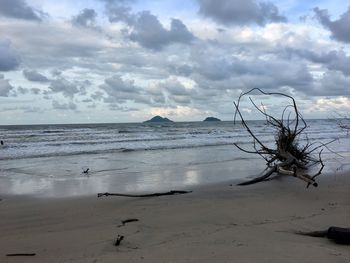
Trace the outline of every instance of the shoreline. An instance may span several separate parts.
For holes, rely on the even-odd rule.
[[[262,159],[254,158],[250,154],[242,153],[237,154],[230,146],[217,146],[209,151],[205,148],[144,152],[133,152],[122,154],[112,154],[81,155],[75,156],[27,159],[8,161],[0,161],[0,195],[31,195],[46,198],[53,197],[57,198],[79,196],[87,196],[101,192],[133,192],[138,193],[167,191],[173,189],[186,189],[239,179],[240,180],[258,176],[266,166]],[[333,159],[332,154],[328,154],[324,161],[326,166],[324,174],[334,173],[341,164]],[[88,167],[90,171],[87,175],[83,173]],[[350,153],[346,153],[346,160],[350,158]]]
[[[229,182],[224,182],[192,188],[193,193],[180,195],[149,198],[103,197],[99,198],[95,196],[63,198],[32,198],[25,196],[1,196],[0,229],[1,262],[23,262],[23,257],[5,257],[9,253],[37,253],[32,257],[26,257],[24,262],[188,262],[348,262],[350,255],[348,247],[335,244],[326,239],[295,235],[292,231],[308,231],[323,230],[333,225],[338,226],[349,227],[350,203],[348,192],[350,185],[350,172],[344,170],[342,174],[319,176],[319,187],[306,189],[304,183],[295,178],[283,177],[278,179],[249,186],[230,186]],[[117,248],[113,244],[118,235],[123,235],[124,239]],[[136,217],[139,221],[122,225],[120,221]]]

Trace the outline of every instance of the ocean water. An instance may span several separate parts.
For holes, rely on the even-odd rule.
[[[0,149],[0,193],[25,194],[40,193],[44,195],[64,196],[90,194],[99,191],[146,191],[190,186],[252,176],[264,169],[264,162],[258,156],[242,153],[233,145],[238,142],[243,148],[251,149],[251,139],[242,125],[231,122],[183,122],[181,123],[167,123],[95,124],[51,125],[0,126],[0,140],[4,140],[4,145]],[[350,150],[350,136],[338,126],[335,120],[307,120],[306,136],[300,139],[299,144],[315,143],[315,146],[334,140],[323,152],[324,160],[340,159],[339,163],[346,162],[340,156],[348,157]],[[265,121],[248,121],[249,125],[259,139],[273,148],[275,131],[265,125]],[[89,174],[81,173],[89,167]]]

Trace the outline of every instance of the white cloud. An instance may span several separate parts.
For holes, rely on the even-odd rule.
[[[329,98],[321,98],[317,99],[315,103],[311,106],[309,110],[312,112],[334,112],[332,113],[338,112],[344,110],[350,110],[350,100],[348,97],[344,97],[340,96],[341,97]]]

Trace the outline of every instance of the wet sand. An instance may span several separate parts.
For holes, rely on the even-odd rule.
[[[306,189],[305,184],[297,179],[287,177],[250,186],[241,187],[235,186],[233,181],[192,188],[193,194],[147,198],[103,197],[98,199],[95,195],[73,198],[36,198],[32,196],[1,196],[0,207],[0,262],[153,262],[319,262],[350,262],[350,246],[338,245],[326,239],[295,235],[294,231],[309,231],[326,229],[331,225],[350,227],[350,173],[344,171],[335,175],[324,175],[319,178],[319,187]],[[31,257],[5,257],[9,253],[37,253]],[[113,246],[118,235],[124,235],[124,239],[119,247]],[[136,217],[139,221],[122,225],[120,221]]]

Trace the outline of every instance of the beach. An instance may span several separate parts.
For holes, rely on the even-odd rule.
[[[230,181],[190,188],[194,192],[187,194],[149,198],[103,197],[99,198],[95,195],[65,198],[38,198],[31,196],[1,196],[0,232],[1,262],[350,262],[350,251],[348,246],[336,244],[325,238],[317,238],[295,235],[294,231],[307,231],[324,230],[331,226],[349,227],[350,209],[350,200],[349,195],[350,175],[347,169],[336,173],[319,176],[319,187],[305,189],[305,184],[296,178],[286,177],[245,187],[235,185],[236,181]],[[13,253],[35,253],[35,256],[9,257],[5,255]],[[119,234],[125,237],[119,246],[113,246]],[[138,221],[122,224],[121,220],[138,219]]]
[[[317,179],[319,186],[306,188],[306,183],[296,178],[286,176],[248,186],[236,186],[237,183],[260,175],[267,166],[261,157],[239,151],[232,143],[237,142],[248,148],[251,142],[242,128],[234,126],[229,122],[213,124],[193,123],[178,123],[167,125],[121,124],[95,125],[69,125],[1,127],[7,142],[0,155],[0,262],[214,262],[349,262],[350,254],[348,247],[336,244],[325,238],[315,238],[299,235],[294,232],[326,230],[329,226],[349,227],[350,209],[349,187],[350,183],[349,151],[348,146],[349,139],[343,131],[329,128],[329,120],[313,120],[309,137],[322,143],[340,137],[321,154],[325,165],[322,173]],[[97,197],[97,193],[146,194],[172,190],[193,191],[187,194],[155,197]],[[259,135],[269,146],[274,144],[273,134],[259,121],[251,123]],[[115,246],[116,240],[123,236],[119,246]],[[301,143],[307,143],[306,139],[301,138]],[[131,222],[121,223],[131,218]]]

